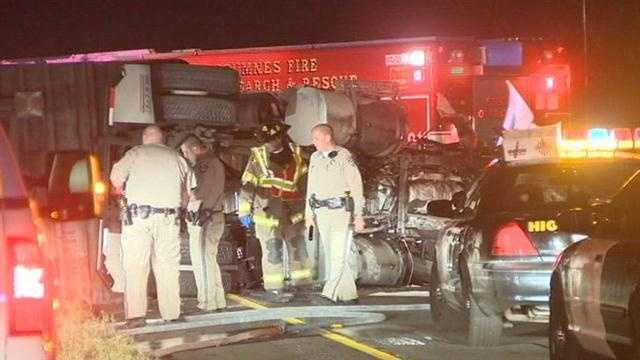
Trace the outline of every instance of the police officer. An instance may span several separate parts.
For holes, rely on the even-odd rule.
[[[326,282],[322,291],[322,296],[334,302],[351,303],[357,302],[358,297],[355,282],[355,275],[349,264],[348,256],[352,239],[352,234],[350,227],[352,223],[356,232],[363,231],[365,224],[362,216],[364,204],[363,187],[360,173],[349,151],[336,145],[332,128],[326,124],[315,125],[311,132],[312,139],[317,151],[313,153],[310,159],[307,192],[306,196],[307,202],[305,213],[305,221],[308,228],[314,224],[317,228],[324,253],[328,256]]]
[[[207,148],[201,140],[194,136],[189,136],[181,145],[181,150],[193,166],[198,185],[194,191],[194,197],[191,202],[187,214],[187,226],[189,238],[190,253],[197,290],[198,309],[205,311],[213,311],[227,307],[219,264],[217,262],[218,247],[224,231],[225,222],[224,213],[224,193],[225,181],[224,166],[214,151]]]
[[[180,258],[180,210],[183,200],[193,186],[191,170],[186,161],[177,151],[164,145],[163,133],[158,126],[149,126],[143,130],[142,144],[131,149],[112,168],[110,179],[117,192],[124,190],[131,222],[122,224],[122,255],[125,283],[125,314],[128,327],[143,326],[147,308],[147,287],[150,265],[153,267],[157,285],[159,309],[163,319],[169,321],[178,319],[180,314],[179,264]]]
[[[267,122],[256,133],[256,137],[262,145],[251,149],[251,154],[242,178],[239,212],[241,223],[248,228],[254,223],[256,235],[260,242],[262,250],[262,260],[263,282],[268,299],[275,302],[285,302],[291,299],[291,294],[284,292],[285,278],[285,269],[283,263],[283,246],[287,247],[291,280],[295,286],[310,282],[313,275],[305,243],[304,228],[304,194],[307,166],[300,147],[289,141],[286,135],[287,126],[280,122]]]

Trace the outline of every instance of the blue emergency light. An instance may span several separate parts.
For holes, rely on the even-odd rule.
[[[610,139],[610,137],[609,130],[605,128],[593,128],[588,130],[588,140],[591,141],[606,141]]]

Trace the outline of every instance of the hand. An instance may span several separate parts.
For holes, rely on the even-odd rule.
[[[243,228],[248,229],[250,228],[253,223],[253,221],[251,215],[244,215],[239,218],[241,224]]]
[[[365,222],[362,216],[356,216],[354,219],[354,228],[355,232],[360,232],[364,231],[365,227]]]

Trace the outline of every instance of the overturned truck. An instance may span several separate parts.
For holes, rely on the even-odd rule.
[[[2,73],[3,79],[17,79],[13,88],[7,80],[3,92],[10,115],[5,124],[15,135],[22,161],[35,168],[28,171],[35,194],[42,187],[41,205],[51,224],[51,244],[65,244],[74,230],[74,246],[82,243],[93,255],[88,259],[69,260],[69,253],[63,245],[50,256],[69,274],[81,274],[80,267],[89,264],[90,280],[101,276],[113,291],[122,291],[122,273],[119,261],[119,243],[120,223],[117,203],[103,191],[96,197],[97,182],[107,174],[114,162],[139,141],[144,121],[119,121],[118,117],[139,120],[127,108],[154,112],[149,118],[167,131],[169,145],[177,147],[185,136],[194,134],[217,149],[226,169],[227,183],[225,207],[226,227],[218,258],[226,291],[236,291],[259,286],[261,281],[259,244],[239,226],[236,213],[240,176],[248,157],[250,147],[256,145],[251,132],[264,121],[283,120],[290,125],[290,137],[311,152],[309,130],[317,123],[329,123],[335,130],[338,143],[353,151],[363,176],[365,186],[367,231],[354,237],[353,257],[359,285],[392,286],[428,282],[433,256],[433,245],[448,220],[428,215],[427,203],[435,199],[450,199],[468,183],[475,170],[470,150],[459,144],[441,144],[422,138],[407,143],[405,107],[397,99],[398,91],[392,84],[344,81],[335,92],[309,88],[293,88],[281,93],[240,94],[237,73],[229,68],[187,65],[179,63],[89,65],[84,64],[44,65],[10,68]],[[184,296],[196,295],[187,241],[182,246],[181,291]],[[33,145],[39,138],[26,136],[25,122],[35,123],[47,119],[46,144]],[[45,101],[28,101],[29,119],[19,119],[18,100],[26,95]],[[119,91],[126,82],[139,85],[135,96],[118,96]],[[95,91],[68,91],[90,83],[95,79]],[[115,90],[115,109],[109,101],[110,88]],[[88,301],[100,302],[99,296],[84,294]],[[76,125],[68,124],[67,114],[75,114]],[[77,109],[96,109],[85,117]],[[80,145],[74,135],[77,131],[80,135]],[[77,181],[84,176],[90,177],[85,181]]]
[[[234,291],[259,285],[260,269],[260,255],[257,240],[249,238],[238,225],[236,216],[239,181],[250,147],[255,144],[249,134],[251,129],[264,121],[282,120],[290,126],[289,137],[307,150],[307,156],[312,152],[310,133],[312,127],[323,122],[334,127],[337,143],[350,149],[354,154],[363,175],[366,201],[365,216],[368,230],[354,237],[351,260],[360,285],[383,286],[396,286],[428,282],[434,254],[434,244],[448,220],[429,215],[426,208],[430,200],[451,199],[455,193],[463,190],[473,176],[475,168],[467,149],[458,144],[444,145],[424,138],[412,143],[407,143],[406,114],[404,106],[393,98],[397,91],[392,84],[346,81],[340,84],[337,91],[318,90],[310,87],[294,88],[278,95],[252,94],[271,101],[251,125],[243,121],[232,131],[217,125],[215,117],[188,123],[182,123],[169,129],[169,143],[176,148],[185,137],[194,134],[218,148],[221,160],[227,165],[227,234],[222,242],[219,260],[224,271],[232,259],[238,271],[226,272],[225,283],[227,290]],[[195,291],[189,269],[188,250],[184,248],[182,289],[183,295],[193,295]],[[325,254],[319,253],[316,244],[311,242],[309,253],[320,258],[320,265]],[[322,267],[319,271],[321,282],[324,271]]]

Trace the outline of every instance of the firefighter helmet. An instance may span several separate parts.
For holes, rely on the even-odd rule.
[[[254,133],[255,136],[260,143],[265,143],[285,135],[289,127],[287,124],[279,122],[271,121],[272,122],[267,122],[261,125]]]

